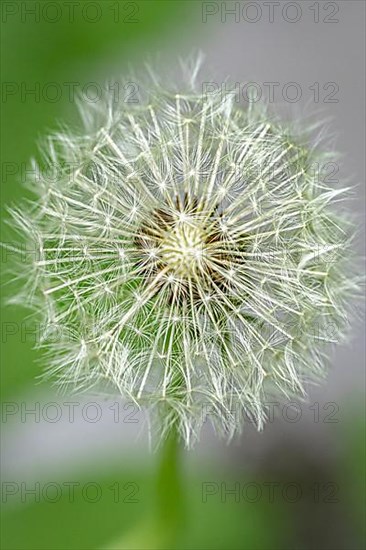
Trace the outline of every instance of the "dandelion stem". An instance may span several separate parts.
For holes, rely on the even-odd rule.
[[[174,425],[164,442],[162,448],[160,462],[158,469],[156,491],[157,489],[157,520],[162,526],[170,543],[173,544],[178,535],[183,522],[184,514],[183,484],[181,477],[181,446],[178,433]]]

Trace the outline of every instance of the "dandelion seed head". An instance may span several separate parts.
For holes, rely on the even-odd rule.
[[[304,145],[294,129],[271,117],[263,104],[244,109],[234,104],[231,93],[202,94],[193,80],[179,94],[154,83],[149,84],[139,105],[117,103],[110,93],[98,104],[81,104],[84,128],[80,135],[68,130],[47,141],[46,156],[50,168],[59,168],[60,177],[56,184],[42,176],[31,183],[36,195],[30,207],[12,210],[13,225],[27,238],[29,248],[37,251],[37,261],[32,261],[18,300],[44,315],[42,326],[62,326],[60,338],[41,342],[49,357],[48,374],[62,386],[82,391],[103,384],[158,412],[162,435],[175,422],[188,446],[197,438],[208,415],[216,428],[230,438],[241,429],[245,418],[251,418],[261,429],[266,417],[266,405],[274,395],[303,395],[308,381],[319,381],[326,370],[327,343],[340,340],[347,322],[346,307],[358,284],[350,273],[349,239],[350,225],[331,205],[341,199],[344,191],[319,182],[310,166],[322,159],[322,153]]]

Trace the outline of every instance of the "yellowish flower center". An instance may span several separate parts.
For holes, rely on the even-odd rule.
[[[185,278],[189,278],[195,275],[200,269],[205,252],[205,233],[200,226],[190,222],[178,222],[175,226],[171,227],[162,240],[159,252],[159,256],[162,262],[168,266],[171,272],[180,277]]]

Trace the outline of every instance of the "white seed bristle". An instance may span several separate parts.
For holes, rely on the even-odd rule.
[[[57,183],[42,175],[30,184],[38,196],[29,209],[13,210],[13,221],[36,249],[20,301],[45,314],[42,326],[60,327],[59,338],[42,341],[48,352],[50,376],[56,376],[61,385],[71,384],[81,391],[107,380],[123,395],[159,410],[162,434],[178,419],[180,433],[190,446],[209,413],[216,427],[231,436],[240,429],[245,416],[262,426],[266,416],[266,404],[274,393],[303,395],[305,381],[320,379],[324,370],[325,341],[338,340],[343,333],[345,306],[356,283],[345,273],[348,255],[348,229],[342,217],[328,205],[343,192],[317,180],[311,166],[322,157],[302,145],[283,124],[270,118],[264,105],[243,109],[234,105],[231,94],[201,94],[192,81],[189,91],[176,94],[152,84],[138,105],[117,103],[108,95],[102,103],[80,106],[85,127],[82,134],[59,133],[48,141],[48,165],[59,170]]]

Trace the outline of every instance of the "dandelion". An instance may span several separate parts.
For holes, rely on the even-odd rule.
[[[346,323],[346,306],[355,283],[348,273],[349,227],[345,219],[332,207],[345,193],[319,180],[312,167],[323,158],[315,146],[307,147],[294,129],[270,116],[264,105],[238,106],[229,92],[202,94],[194,78],[178,93],[152,80],[137,104],[117,103],[112,93],[96,104],[81,103],[83,127],[79,133],[66,130],[50,137],[44,147],[46,168],[29,182],[36,197],[27,206],[12,210],[13,222],[29,240],[28,249],[35,250],[19,300],[43,315],[42,324],[46,329],[41,345],[47,349],[48,374],[62,386],[73,385],[78,392],[105,384],[129,399],[158,411],[163,436],[175,425],[187,445],[192,445],[208,415],[217,429],[232,437],[248,417],[261,428],[266,418],[266,404],[274,394],[304,396],[307,382],[321,379],[325,371],[327,342],[340,340]],[[47,328],[58,327],[58,338],[50,338]],[[47,178],[47,168],[56,169],[58,178]]]

